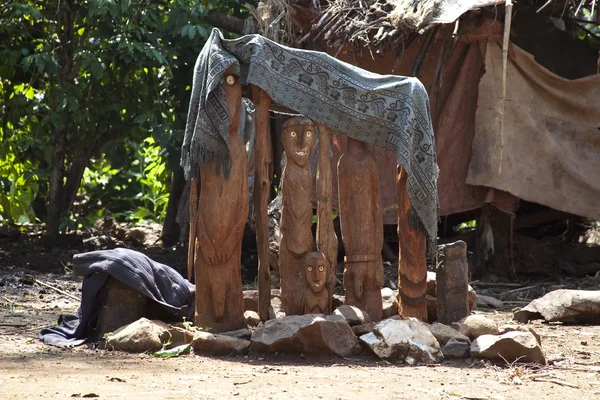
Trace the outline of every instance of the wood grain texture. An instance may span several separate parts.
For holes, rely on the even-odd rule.
[[[383,239],[383,223],[381,210],[379,181],[375,157],[366,144],[349,138],[347,151],[340,159],[338,165],[338,187],[341,231],[346,255],[345,259],[344,282],[346,291],[345,304],[352,305],[366,311],[374,321],[382,319],[382,303],[381,288],[384,283],[382,256]]]
[[[271,99],[263,90],[256,86],[252,86],[252,97],[256,109],[255,116],[255,142],[254,146],[255,158],[254,192],[253,197],[255,217],[258,258],[258,288],[259,292],[258,311],[261,320],[266,321],[269,317],[268,309],[270,305],[271,294],[270,289],[270,256],[268,222],[268,213],[267,209],[269,200],[272,171],[272,157],[269,144],[271,140],[268,124]]]
[[[322,312],[328,314],[332,312],[332,301],[336,286],[337,279],[336,274],[338,247],[338,239],[334,227],[332,216],[332,175],[330,155],[330,142],[331,134],[330,129],[320,123],[316,123],[319,133],[319,147],[316,182],[317,216],[317,237],[316,241],[318,250],[323,253],[329,265],[327,281],[328,295],[328,308]]]
[[[316,251],[308,254],[305,259],[305,269],[306,281],[305,302],[304,313],[309,314],[328,314],[331,300],[327,286],[329,263],[325,256],[322,252]]]
[[[310,168],[308,163],[314,142],[314,125],[312,121],[303,117],[294,117],[285,122],[282,127],[281,138],[287,161],[282,174],[282,182],[281,187],[283,204],[281,212],[280,230],[281,230],[279,267],[281,286],[282,306],[287,315],[299,315],[304,313],[306,284],[305,265],[305,255],[313,249],[312,220],[312,178]]]
[[[399,270],[398,274],[399,296],[399,314],[405,317],[414,317],[427,322],[427,306],[425,298],[427,288],[426,247],[426,238],[425,233],[414,229],[409,222],[409,215],[411,208],[411,202],[406,191],[407,173],[398,165],[397,189],[398,193],[398,226],[399,248]]]
[[[229,149],[232,162],[230,174],[227,178],[223,173],[217,174],[214,159],[200,167],[201,191],[196,221],[195,266],[196,288],[196,308],[195,325],[202,327],[210,327],[214,333],[238,329],[245,325],[243,295],[241,279],[241,249],[243,233],[248,214],[248,183],[246,149],[238,133],[239,118],[241,103],[241,86],[236,76],[232,84],[223,83],[226,94],[229,120]],[[224,76],[228,78],[232,76],[226,72]]]

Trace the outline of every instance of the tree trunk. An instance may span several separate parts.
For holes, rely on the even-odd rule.
[[[174,245],[179,241],[180,233],[180,227],[176,220],[179,203],[185,186],[185,180],[183,170],[179,165],[171,174],[171,185],[169,199],[162,231],[161,238],[165,246],[170,246]]]
[[[63,182],[65,175],[65,168],[64,168],[66,149],[66,135],[64,131],[60,131],[56,133],[56,142],[54,146],[54,154],[53,167],[50,182],[50,192],[47,207],[46,230],[46,236],[50,238],[55,238],[58,234],[60,225],[60,221],[63,215],[63,210],[64,189]]]

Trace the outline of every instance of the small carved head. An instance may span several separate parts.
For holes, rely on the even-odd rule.
[[[327,281],[327,277],[329,264],[322,252],[315,251],[308,254],[305,259],[306,277],[309,286],[315,293],[320,291],[324,288]]]
[[[307,165],[314,143],[315,127],[313,122],[309,119],[305,117],[294,117],[286,121],[282,128],[282,142],[288,161],[292,161],[301,166]]]

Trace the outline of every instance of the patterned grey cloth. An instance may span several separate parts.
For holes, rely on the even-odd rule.
[[[422,84],[415,78],[375,74],[340,61],[324,53],[291,48],[278,44],[259,35],[249,35],[233,40],[225,40],[218,29],[214,28],[195,65],[192,92],[182,152],[181,164],[187,176],[200,165],[214,157],[217,162],[217,173],[223,167],[227,176],[231,164],[228,148],[228,119],[225,93],[221,84],[224,72],[231,67],[231,72],[240,77],[242,83],[255,85],[263,89],[273,101],[323,124],[335,131],[364,142],[380,146],[397,154],[398,161],[408,173],[407,190],[421,228],[425,230],[431,241],[435,242],[437,234],[438,208],[437,184],[438,170],[436,160],[433,129],[430,117],[428,95]]]

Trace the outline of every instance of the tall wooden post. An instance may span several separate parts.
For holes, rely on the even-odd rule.
[[[319,133],[319,154],[317,170],[316,189],[316,196],[318,204],[317,217],[317,244],[319,251],[323,253],[329,263],[329,267],[327,281],[327,285],[329,294],[327,314],[332,312],[332,301],[335,290],[337,280],[336,273],[337,267],[338,239],[335,232],[332,216],[332,176],[330,156],[330,140],[331,134],[329,128],[322,124],[316,123]]]
[[[255,117],[255,161],[254,192],[253,197],[256,227],[256,233],[258,253],[258,287],[259,293],[258,312],[262,321],[266,321],[269,317],[268,310],[270,303],[270,264],[268,218],[267,208],[269,200],[272,170],[272,156],[269,151],[270,135],[268,124],[271,99],[263,90],[256,86],[252,86],[252,97],[256,108]]]
[[[195,260],[195,250],[197,222],[198,202],[198,181],[197,177],[193,176],[190,179],[189,209],[190,226],[188,248],[188,280],[193,283],[195,282],[194,266]]]
[[[345,253],[344,285],[346,289],[345,304],[355,306],[367,312],[374,321],[382,320],[382,301],[381,288],[384,284],[384,273],[382,257],[382,250],[384,241],[378,172],[375,158],[367,144],[354,139],[348,138],[348,144],[347,151],[340,158],[338,165],[338,190],[340,217],[340,224]]]
[[[199,204],[196,214],[194,269],[196,289],[196,304],[195,325],[201,327],[210,327],[214,333],[238,329],[245,326],[243,292],[241,278],[241,251],[244,228],[248,214],[248,182],[246,149],[238,132],[241,102],[241,86],[238,78],[226,71],[223,85],[226,95],[229,124],[229,149],[231,160],[231,169],[228,177],[223,173],[217,173],[217,161],[213,158],[200,166],[201,187]]]
[[[405,317],[414,317],[427,322],[427,306],[425,298],[427,286],[426,241],[425,233],[414,228],[409,221],[409,213],[411,209],[411,202],[406,191],[407,174],[399,164],[398,166],[397,185],[398,207],[399,264],[398,278],[399,290],[399,314]]]

